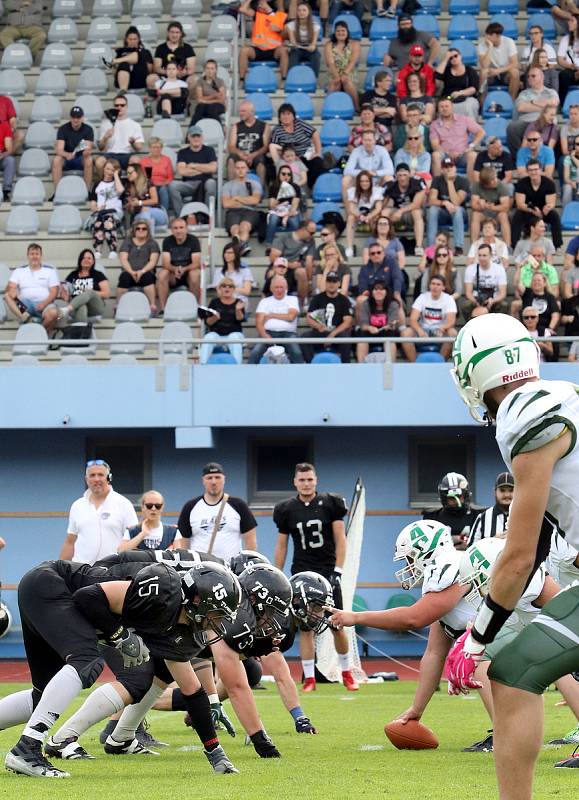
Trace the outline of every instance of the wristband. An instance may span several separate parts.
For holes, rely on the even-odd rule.
[[[301,707],[297,706],[289,711],[294,721],[297,721],[300,717],[304,717],[305,715]]]
[[[493,600],[488,594],[484,603],[479,611],[471,632],[472,638],[476,641],[485,645],[493,641],[499,631],[513,612],[513,610],[505,609]]]
[[[333,570],[334,572],[340,574],[340,576],[343,572],[343,571],[342,567],[335,566]]]

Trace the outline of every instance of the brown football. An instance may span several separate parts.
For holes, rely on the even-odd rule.
[[[404,724],[398,720],[385,724],[384,732],[392,744],[398,749],[422,750],[423,749],[437,749],[439,742],[435,735],[430,729],[420,722],[415,720],[411,720]]]

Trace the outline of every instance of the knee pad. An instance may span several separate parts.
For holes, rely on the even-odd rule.
[[[105,665],[105,660],[101,655],[96,658],[84,657],[80,655],[72,657],[68,662],[77,672],[81,680],[83,689],[90,688],[99,677]]]
[[[252,688],[257,685],[260,681],[263,673],[261,665],[255,658],[249,658],[243,661],[243,665],[245,669],[249,686]]]

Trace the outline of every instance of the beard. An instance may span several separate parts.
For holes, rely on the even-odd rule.
[[[413,25],[412,27],[403,29],[401,27],[398,32],[398,38],[402,44],[408,44],[416,40],[416,30]]]

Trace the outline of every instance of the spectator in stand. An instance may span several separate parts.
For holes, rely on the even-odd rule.
[[[419,44],[415,44],[410,47],[409,54],[409,61],[402,67],[398,73],[396,89],[396,93],[399,98],[407,97],[409,93],[409,88],[407,85],[407,78],[411,75],[417,75],[423,79],[422,87],[422,94],[430,98],[434,97],[435,91],[435,75],[433,67],[429,64],[425,62],[425,52],[423,46]]]
[[[518,243],[524,224],[529,224],[533,217],[540,219],[551,226],[551,232],[554,246],[557,250],[562,244],[561,224],[559,215],[555,209],[556,205],[556,190],[554,182],[549,178],[542,175],[540,162],[532,158],[527,164],[527,176],[519,181],[515,188],[515,205],[516,211],[512,221],[512,236],[513,244]]]
[[[346,225],[342,223],[340,228],[334,223],[323,224],[320,232],[321,243],[316,248],[314,256],[314,266],[317,274],[320,268],[323,270],[325,262],[325,253],[327,248],[335,245],[340,253],[343,262],[347,261],[344,246],[338,242],[338,240]]]
[[[508,248],[511,244],[511,231],[509,217],[509,212],[512,206],[512,200],[509,194],[508,187],[498,180],[496,171],[491,167],[483,167],[480,171],[478,181],[472,185],[471,204],[471,218],[470,237],[472,242],[479,238],[482,220],[489,217],[496,217],[500,226],[502,238]]]
[[[9,123],[12,130],[13,146],[15,152],[19,151],[24,140],[24,133],[18,130],[18,120],[16,110],[10,97],[4,95],[0,95],[0,123]]]
[[[164,76],[159,77],[156,81],[154,90],[157,97],[157,112],[163,119],[169,119],[174,115],[185,115],[187,110],[189,90],[187,82],[178,77],[178,68],[176,62],[168,62]]]
[[[88,189],[92,188],[93,176],[93,163],[92,159],[94,142],[94,129],[84,121],[84,112],[82,108],[76,105],[71,108],[69,121],[58,128],[55,149],[55,154],[52,164],[52,181],[55,189],[61,179],[63,171],[74,170],[81,170]]]
[[[542,50],[546,53],[548,62],[552,67],[556,67],[557,63],[557,55],[552,45],[545,41],[544,36],[544,29],[539,25],[533,25],[528,31],[529,42],[525,45],[521,61],[524,68],[529,68],[533,61],[534,56],[538,51]]]
[[[128,117],[128,102],[124,94],[118,94],[113,101],[114,109],[117,113],[114,123],[108,117],[102,121],[98,135],[98,147],[101,153],[95,160],[95,167],[99,175],[103,174],[105,160],[116,159],[124,170],[128,165],[131,155],[140,152],[144,146],[144,136],[140,124]]]
[[[231,280],[235,286],[235,296],[236,300],[241,300],[245,305],[246,311],[252,289],[255,284],[254,278],[252,273],[246,262],[241,260],[240,249],[238,245],[231,242],[224,246],[222,253],[222,265],[214,268],[211,285],[211,287],[216,287],[221,279],[225,277]]]
[[[101,259],[103,243],[108,246],[108,259],[117,259],[117,235],[121,228],[123,219],[123,206],[122,199],[125,192],[125,187],[120,177],[121,165],[116,159],[106,159],[102,169],[102,179],[95,184],[89,195],[89,200],[92,213],[86,225],[93,235],[93,250],[97,259]]]
[[[169,63],[177,63],[177,77],[187,83],[190,92],[192,92],[194,81],[196,55],[192,46],[184,41],[185,35],[182,24],[177,20],[171,20],[167,27],[166,41],[156,47],[154,55],[153,72],[147,78],[147,89],[154,90],[158,78],[167,78],[167,67]]]
[[[200,200],[208,204],[211,197],[215,198],[217,191],[216,175],[217,171],[217,157],[213,148],[203,144],[203,131],[197,126],[191,126],[188,130],[188,146],[178,151],[177,160],[177,174],[181,180],[174,180],[169,187],[169,192],[171,204],[176,215],[180,216],[185,200],[196,201]]]
[[[163,239],[160,267],[157,277],[157,290],[161,315],[164,311],[170,290],[176,288],[185,287],[199,299],[200,291],[201,247],[197,237],[188,233],[187,223],[184,219],[177,217],[171,221],[171,234]]]
[[[564,327],[564,336],[579,336],[579,294],[575,294],[570,297],[562,300],[560,322]],[[574,346],[579,343],[573,343],[573,347],[576,355],[575,361],[579,356],[579,349]]]
[[[213,313],[205,319],[205,324],[211,329],[204,337],[204,341],[212,344],[202,344],[200,350],[200,364],[206,364],[217,345],[226,346],[237,363],[241,365],[243,358],[243,338],[242,323],[245,317],[245,303],[235,297],[236,286],[230,278],[222,277],[217,286],[217,297],[211,299],[209,306]]]
[[[405,265],[405,251],[400,239],[396,236],[394,228],[389,218],[382,213],[377,220],[372,230],[372,235],[365,241],[362,258],[363,263],[367,263],[369,259],[369,248],[376,242],[383,248],[385,255],[394,258],[397,262],[399,267],[403,272]]]
[[[577,136],[572,149],[570,153],[564,157],[564,166],[562,196],[562,205],[563,207],[569,203],[578,199],[579,193],[579,136]]]
[[[513,255],[513,259],[516,265],[522,264],[527,258],[533,246],[537,244],[541,246],[545,254],[545,260],[551,264],[556,251],[552,239],[545,235],[547,230],[546,225],[542,218],[534,216],[528,219],[526,227],[522,230],[526,238],[518,240]]]
[[[445,280],[441,275],[433,274],[429,281],[429,290],[420,294],[413,304],[409,319],[409,326],[402,331],[402,337],[419,337],[427,339],[431,337],[455,337],[457,333],[455,326],[457,311],[456,303],[452,296],[445,292]],[[411,362],[416,362],[416,346],[411,343],[403,343],[402,348],[407,360]],[[450,355],[452,348],[452,343],[442,343],[440,350],[441,355],[446,361]]]
[[[339,279],[338,289],[339,293],[348,297],[351,280],[351,270],[344,260],[337,244],[335,242],[326,246],[323,261],[316,269],[315,276],[316,293],[325,292],[327,284],[327,278],[330,273],[334,273],[338,275]]]
[[[329,272],[326,277],[325,284],[325,290],[314,296],[309,304],[306,321],[311,330],[307,335],[316,338],[328,338],[334,340],[350,336],[353,323],[353,319],[350,302],[344,295],[339,293],[340,277],[337,272]],[[304,345],[303,349],[307,363],[311,362],[316,353],[324,351],[337,352],[341,359],[342,363],[349,363],[351,354],[351,345],[337,342],[331,344],[327,342],[322,345]]]
[[[227,182],[223,185],[221,198],[223,207],[226,211],[225,218],[225,227],[234,242],[240,245],[240,255],[244,256],[250,254],[251,250],[249,239],[252,232],[256,232],[259,226],[259,218],[260,212],[256,210],[256,206],[261,202],[262,194],[262,186],[248,175],[248,164],[240,158],[235,165],[235,179]]]
[[[371,288],[376,281],[380,280],[391,290],[395,299],[402,305],[403,300],[402,295],[404,284],[402,271],[396,258],[386,253],[382,245],[375,242],[368,247],[368,260],[361,268],[358,276],[357,297],[357,304],[361,303],[369,296]]]
[[[538,68],[542,71],[545,87],[552,89],[558,93],[559,91],[559,71],[550,64],[546,50],[542,49],[536,51],[529,67]],[[525,85],[527,85],[527,74],[524,78]]]
[[[525,288],[519,283],[518,290],[523,289],[520,301],[513,301],[511,308],[511,315],[516,316],[522,307],[523,313],[528,306],[533,307],[539,313],[539,327],[542,329],[548,328],[552,334],[555,335],[559,322],[560,318],[559,306],[556,297],[549,291],[546,276],[541,272],[535,272],[532,276],[530,286]]]
[[[417,177],[412,177],[409,165],[401,161],[396,168],[395,180],[389,183],[384,190],[384,207],[381,216],[386,216],[394,226],[398,225],[402,228],[409,228],[413,231],[415,240],[415,255],[423,256],[424,232],[424,225],[423,210],[426,197],[426,187],[423,181]]]
[[[256,312],[256,326],[258,335],[265,339],[277,338],[290,339],[296,337],[299,312],[299,303],[296,297],[288,295],[286,280],[281,276],[275,276],[272,280],[270,285],[272,296],[260,299]],[[281,345],[285,350],[291,363],[303,363],[304,359],[300,346],[294,343],[289,342]],[[270,345],[266,343],[254,345],[249,356],[248,363],[258,364]]]
[[[545,260],[545,252],[543,247],[539,244],[535,244],[531,248],[527,258],[524,262],[517,266],[513,282],[516,288],[518,295],[522,297],[526,289],[531,287],[533,276],[538,273],[544,276],[547,290],[555,297],[559,297],[559,276],[556,268]]]
[[[116,56],[110,61],[103,60],[106,67],[114,70],[114,86],[121,92],[147,89],[147,77],[153,73],[153,58],[150,52],[142,42],[139,30],[134,26],[129,26],[125,33],[122,47],[115,49]]]
[[[466,268],[464,278],[465,297],[461,303],[461,310],[466,321],[473,317],[491,312],[500,313],[506,313],[507,307],[506,303],[507,279],[505,268],[492,260],[492,255],[490,245],[482,243],[478,248],[478,260]]]
[[[125,205],[130,222],[142,219],[146,221],[150,228],[154,237],[156,226],[165,227],[168,222],[168,216],[166,210],[160,205],[157,189],[149,180],[141,164],[129,164],[126,171],[125,193],[124,197]]]
[[[348,145],[348,152],[351,153],[354,148],[362,145],[362,136],[365,131],[372,131],[375,135],[376,144],[383,146],[389,149],[392,144],[392,136],[387,127],[376,119],[376,115],[373,107],[371,103],[362,103],[360,111],[360,125],[353,125],[351,129],[351,133]]]
[[[362,22],[362,18],[364,13],[364,4],[363,0],[331,0],[329,12],[329,25],[332,25],[337,16],[342,13],[353,14]]]
[[[487,138],[487,149],[479,152],[476,157],[473,169],[473,181],[480,181],[480,171],[485,167],[490,167],[494,169],[500,182],[506,185],[508,189],[512,182],[513,172],[514,166],[513,159],[509,151],[504,149],[500,138],[496,136],[491,136]],[[514,193],[509,190],[510,196]]]
[[[517,97],[520,86],[520,74],[517,47],[515,42],[510,38],[503,35],[504,27],[498,22],[492,22],[486,27],[484,37],[479,41],[478,50],[480,69],[480,80],[481,86],[506,85],[513,100]]]
[[[542,143],[541,133],[533,131],[526,135],[524,141],[524,146],[520,148],[517,154],[516,164],[517,170],[517,178],[520,179],[527,177],[527,164],[531,161],[540,163],[541,169],[541,174],[549,178],[553,177],[555,166],[555,156],[552,148]]]
[[[461,53],[457,48],[449,47],[443,60],[438,64],[435,74],[435,78],[442,83],[441,96],[451,98],[456,113],[469,117],[478,122],[479,106],[478,95],[480,84],[478,73],[473,67],[464,64]]]
[[[289,58],[289,67],[304,64],[311,66],[317,76],[319,75],[321,58],[318,46],[318,41],[322,25],[313,18],[311,6],[304,2],[298,2],[296,12],[296,18],[286,24],[286,34],[290,49]]]
[[[149,140],[149,155],[145,156],[141,159],[140,164],[144,170],[148,178],[151,185],[156,188],[160,204],[168,214],[170,207],[169,187],[174,178],[173,164],[170,157],[162,153],[163,145],[162,140],[158,137],[151,137]]]
[[[288,285],[288,294],[293,295],[297,293],[297,284],[293,272],[289,270],[287,258],[280,257],[275,259],[274,263],[266,271],[264,284],[262,290],[262,297],[267,297],[271,296],[271,282],[273,278],[279,275],[285,278]]]
[[[36,243],[30,243],[27,248],[27,265],[18,267],[11,272],[6,288],[4,298],[6,305],[18,321],[25,323],[32,318],[41,321],[47,332],[51,333],[58,319],[58,310],[54,302],[57,296],[59,285],[58,271],[51,265],[42,263],[42,247]]]
[[[10,199],[16,168],[16,162],[13,154],[14,150],[14,145],[13,130],[8,122],[0,123],[0,170],[3,174],[2,198],[8,202]]]
[[[449,98],[442,98],[438,105],[438,117],[432,123],[430,127],[430,140],[432,148],[432,170],[434,175],[440,176],[442,159],[449,158],[466,170],[471,177],[476,157],[476,149],[485,136],[485,131],[479,124],[469,117],[456,114],[453,103]],[[469,136],[473,137],[469,144]]]
[[[162,524],[161,516],[164,505],[164,497],[154,489],[144,493],[141,499],[141,511],[143,515],[142,522],[134,526],[127,528],[117,549],[120,552],[134,550],[160,550],[171,549],[177,532],[177,525],[171,524]]]
[[[455,248],[454,253],[458,256],[464,253],[464,233],[468,220],[466,208],[466,203],[469,190],[469,182],[465,177],[457,175],[456,165],[452,158],[446,157],[442,161],[442,174],[433,179],[430,191],[427,209],[428,241],[429,246],[433,244],[440,224],[452,224]]]
[[[384,57],[384,66],[399,69],[410,61],[410,50],[413,45],[421,45],[425,52],[427,63],[431,65],[437,60],[440,50],[440,43],[432,34],[418,30],[414,26],[411,14],[403,13],[398,18],[398,36],[390,41],[388,52]],[[418,25],[421,17],[417,17]]]
[[[203,119],[211,118],[221,121],[225,114],[226,110],[227,95],[224,80],[217,75],[217,62],[209,58],[205,63],[203,73],[194,86],[193,97],[196,103],[196,107],[192,120],[192,125]]]
[[[403,121],[405,116],[405,124],[397,125],[395,129],[393,141],[393,151],[395,152],[406,146],[408,131],[418,129],[421,136],[422,144],[427,153],[431,151],[429,127],[421,122],[421,116],[422,114],[420,106],[410,102],[401,112],[400,116]]]
[[[559,95],[561,104],[563,104],[570,87],[577,85],[579,78],[579,48],[578,17],[574,13],[567,21],[568,33],[561,38],[558,49],[557,58],[558,64],[561,69],[559,73]]]
[[[276,163],[276,168],[279,170],[282,166],[290,168],[292,175],[292,181],[301,188],[307,186],[308,174],[307,168],[302,160],[298,157],[294,147],[288,144],[282,147],[279,160]]]
[[[529,124],[525,132],[525,137],[534,132],[538,132],[541,137],[542,144],[554,150],[560,140],[560,133],[556,122],[557,114],[557,107],[554,105],[548,105],[542,111],[537,121]]]
[[[438,275],[443,278],[445,283],[444,290],[447,294],[451,295],[456,302],[458,302],[463,293],[463,284],[462,275],[454,265],[453,259],[453,255],[446,243],[435,247],[434,256],[429,266],[425,269],[422,281],[425,286],[429,286],[430,279],[431,275]]]
[[[579,104],[571,104],[569,107],[569,119],[562,126],[560,134],[560,140],[561,152],[564,157],[574,150],[576,136],[579,136]],[[562,170],[558,169],[558,173]]]
[[[568,20],[574,15],[579,15],[579,6],[572,0],[559,0],[555,5],[551,7],[551,11],[556,27],[557,33],[562,36],[566,34],[568,30]]]
[[[336,25],[334,31],[324,46],[324,59],[329,75],[328,92],[344,91],[351,97],[355,108],[358,109],[358,94],[355,81],[356,68],[360,57],[360,42],[350,39],[349,30],[345,22],[340,21]]]
[[[108,279],[100,270],[96,269],[94,253],[89,249],[83,249],[78,256],[77,268],[67,275],[66,280],[68,295],[68,304],[63,310],[66,316],[70,317],[73,322],[86,323],[89,316],[94,317],[103,315],[105,310],[105,300],[110,297],[110,287]]]
[[[482,236],[473,240],[471,236],[472,243],[467,255],[466,264],[467,265],[477,262],[478,254],[478,247],[482,244],[488,244],[491,249],[491,257],[494,262],[502,266],[506,269],[509,265],[509,249],[503,240],[497,239],[497,225],[496,220],[490,217],[484,217],[481,222]]]
[[[371,131],[365,131],[362,137],[362,145],[354,149],[351,153],[344,169],[342,182],[343,196],[347,197],[348,188],[353,185],[355,179],[361,171],[366,171],[371,175],[374,185],[383,186],[393,179],[394,169],[391,158],[386,148],[376,144],[375,134]]]
[[[269,185],[269,210],[267,218],[266,242],[271,245],[278,229],[289,231],[296,230],[301,222],[300,210],[301,198],[301,189],[294,181],[290,165],[281,165],[278,170],[276,179]]]
[[[346,194],[346,210],[347,214],[346,229],[346,256],[350,259],[353,255],[353,249],[354,237],[356,229],[369,231],[370,227],[380,214],[383,202],[382,191],[378,186],[373,185],[372,175],[367,170],[362,170],[357,174],[354,185],[348,188]]]
[[[512,155],[516,155],[521,145],[522,140],[529,123],[537,121],[544,107],[550,105],[559,105],[559,94],[552,89],[546,88],[544,81],[544,75],[541,69],[534,67],[528,71],[528,88],[521,91],[515,101],[515,108],[518,118],[508,123],[507,132],[508,144]]]
[[[324,170],[321,154],[321,142],[319,132],[310,124],[298,118],[292,105],[284,102],[278,108],[278,124],[273,127],[270,140],[269,151],[271,157],[276,164],[285,145],[292,145],[298,157],[305,163],[308,173],[308,186],[313,187],[317,178]]]
[[[392,76],[390,71],[378,71],[374,76],[374,88],[365,92],[362,96],[361,101],[362,105],[370,104],[374,111],[376,119],[387,127],[391,126],[397,114],[398,101],[396,95],[391,91],[392,83]]]
[[[228,154],[228,179],[232,180],[234,176],[234,164],[236,159],[241,158],[246,161],[251,171],[256,173],[264,186],[266,177],[265,158],[268,150],[271,131],[269,124],[257,118],[255,112],[255,107],[252,102],[246,99],[241,101],[239,108],[239,122],[232,124],[229,135],[227,148]]]
[[[286,77],[288,69],[288,51],[284,41],[284,30],[288,15],[283,11],[275,11],[266,0],[244,0],[237,11],[253,21],[251,36],[251,44],[241,47],[239,61],[240,79],[245,80],[249,66],[249,62],[278,61],[282,80]]]
[[[116,295],[118,299],[126,292],[137,288],[142,289],[149,302],[153,317],[157,314],[155,281],[156,275],[156,268],[161,250],[152,235],[147,220],[139,219],[132,223],[130,234],[121,245],[119,256],[123,271],[119,277]]]
[[[357,307],[358,328],[359,336],[381,338],[399,336],[400,330],[405,324],[405,316],[401,305],[393,298],[392,291],[382,281],[377,281],[373,284],[369,296]],[[358,363],[363,363],[370,352],[383,352],[385,347],[381,344],[372,345],[366,342],[360,342],[356,347],[356,359]],[[391,343],[391,359],[395,362],[397,353],[396,344]]]
[[[413,178],[420,179],[429,187],[432,179],[431,170],[431,155],[425,150],[422,137],[419,128],[408,129],[405,147],[397,150],[394,161],[396,169],[401,164],[406,164]]]
[[[404,121],[405,113],[407,105],[412,104],[419,106],[421,113],[420,120],[424,125],[429,125],[435,114],[435,105],[434,98],[426,93],[423,77],[416,73],[409,73],[406,78],[406,88],[407,92],[405,96],[399,99],[399,108],[400,118]]]
[[[521,317],[523,323],[529,335],[533,338],[537,339],[542,336],[547,338],[552,335],[549,329],[540,330],[539,325],[539,312],[534,307],[530,307],[524,308]],[[536,341],[540,351],[540,361],[550,361],[554,360],[554,352],[553,343],[546,341]]]
[[[278,257],[282,257],[288,259],[288,267],[293,273],[299,297],[303,304],[307,298],[309,283],[313,276],[313,266],[315,251],[314,237],[316,230],[315,222],[306,220],[301,222],[297,230],[292,232],[280,233],[274,238],[270,252],[270,260],[272,265]]]
[[[3,25],[0,30],[0,44],[4,50],[12,43],[23,39],[28,41],[28,45],[33,57],[37,60],[47,37],[47,33],[42,18],[44,8],[42,0],[5,0],[3,4],[4,14]]]

